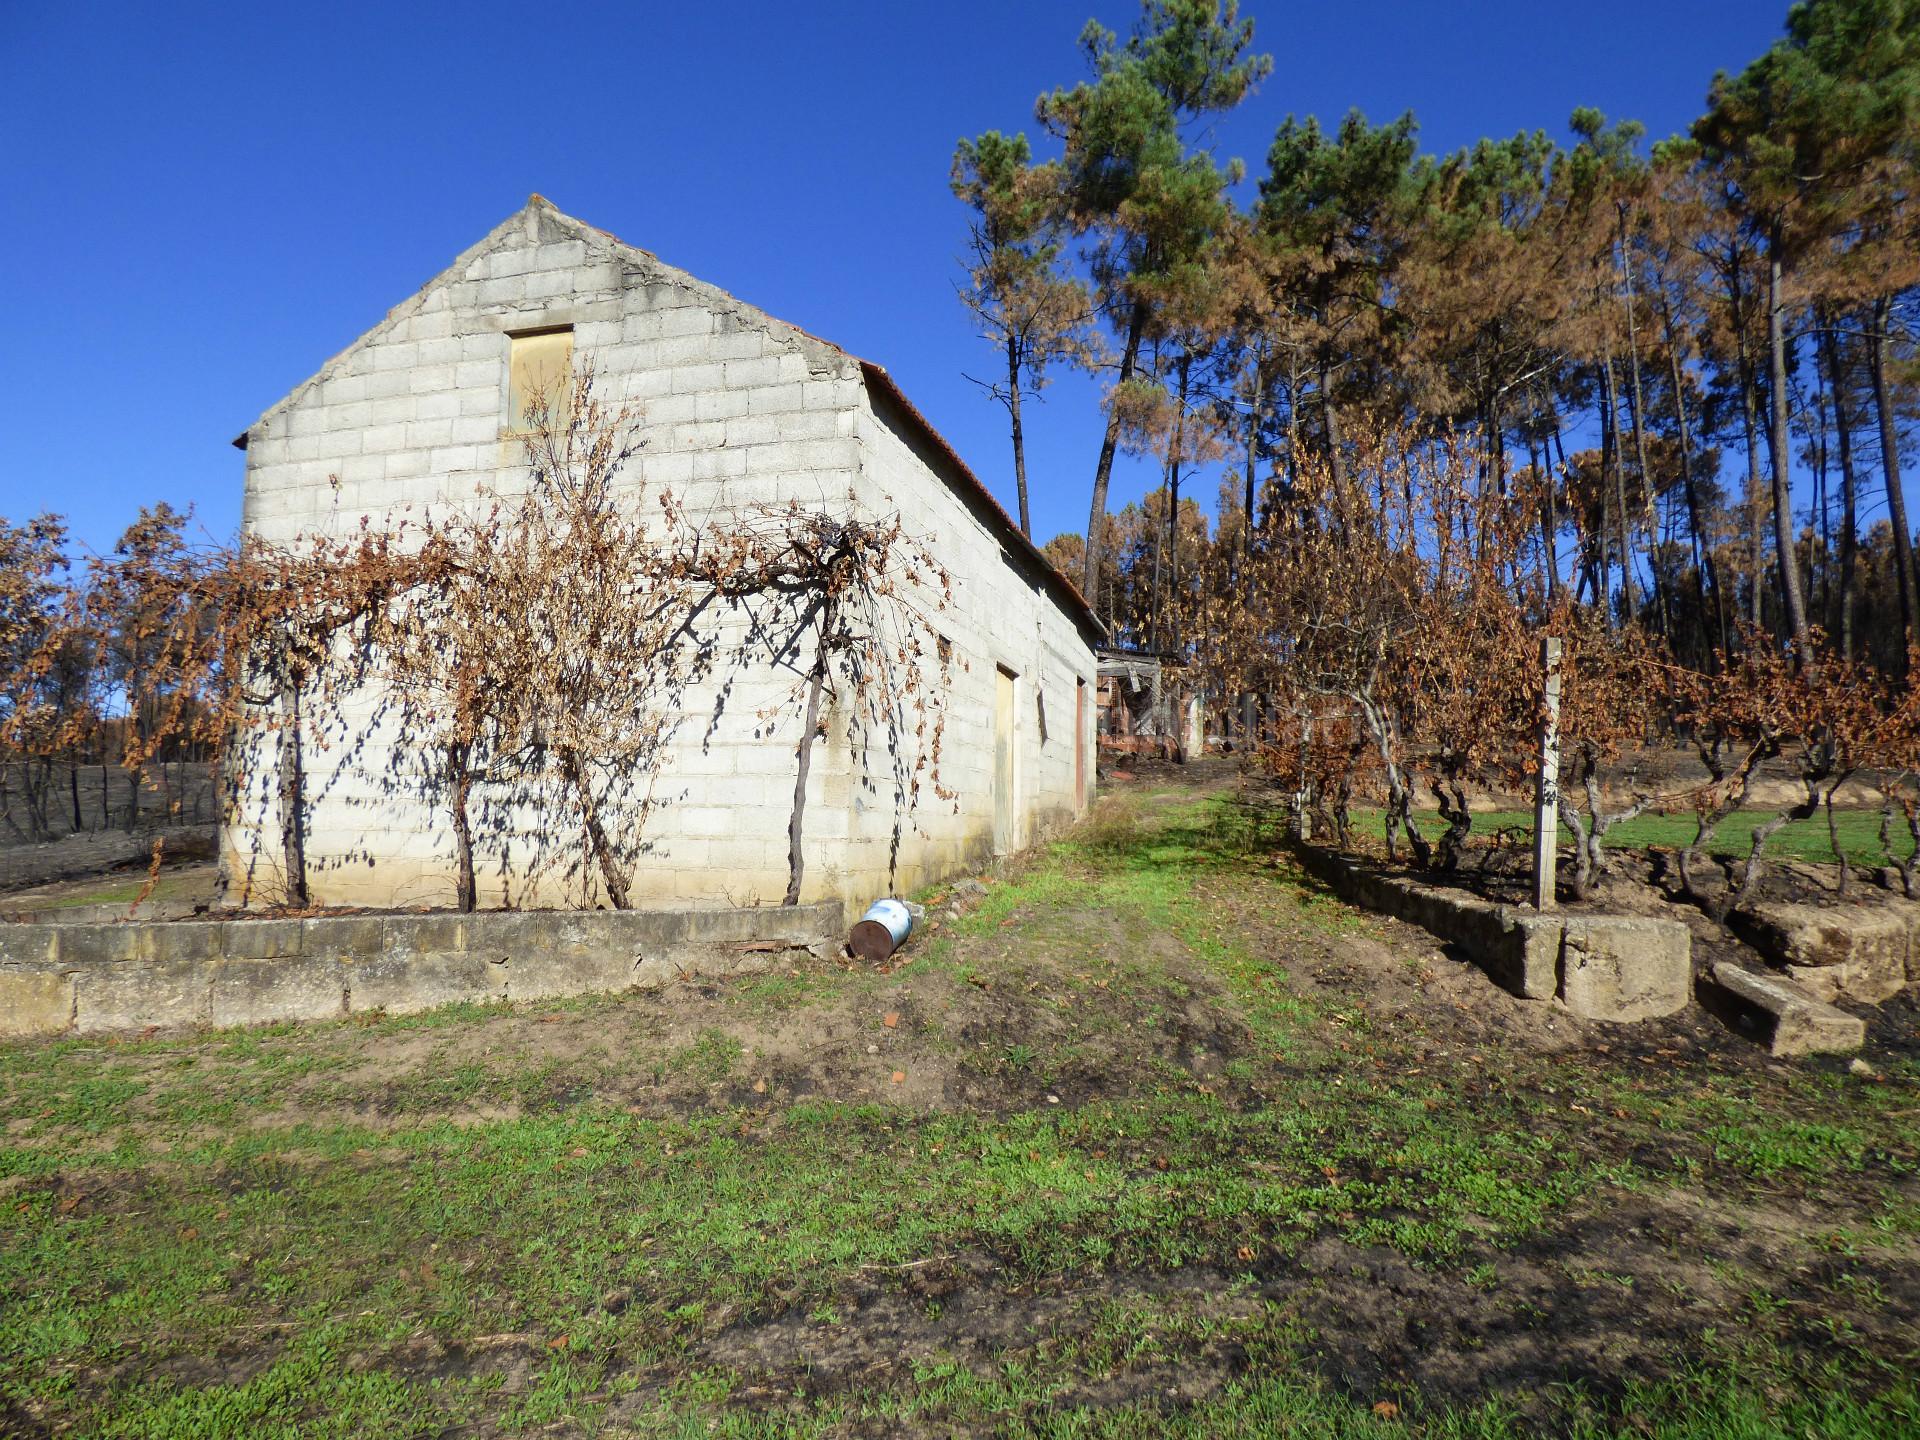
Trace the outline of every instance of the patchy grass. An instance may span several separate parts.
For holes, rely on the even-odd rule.
[[[1885,1054],[1875,1084],[1830,1067],[1786,1071],[1699,1022],[1592,1033],[1498,992],[1415,936],[1353,914],[1259,847],[1213,795],[1175,786],[1118,800],[967,907],[931,895],[933,924],[891,975],[820,965],[654,994],[109,1043],[73,1040],[0,1049],[0,1432],[159,1436],[584,1433],[765,1436],[906,1433],[1032,1435],[1893,1435],[1920,1428],[1912,1371],[1920,1233],[1915,1060]]]
[[[1612,849],[1683,848],[1693,841],[1698,826],[1691,813],[1648,813],[1620,823],[1608,832],[1607,843]],[[1768,842],[1768,854],[1819,863],[1833,863],[1837,858],[1824,814],[1787,823]],[[1878,810],[1835,810],[1836,831],[1851,862],[1868,865],[1886,863],[1880,839],[1881,816]],[[1754,810],[1738,812],[1722,823],[1708,850],[1716,856],[1744,856],[1750,851],[1753,830],[1776,816],[1776,811]],[[1474,834],[1487,835],[1504,829],[1530,835],[1534,819],[1530,811],[1475,811]],[[1357,808],[1352,813],[1357,835],[1380,836],[1383,811]],[[1914,846],[1897,824],[1894,833],[1894,855],[1900,859],[1910,855]],[[1437,811],[1415,811],[1425,833],[1442,825]],[[1559,829],[1565,843],[1572,844],[1573,834],[1562,824]]]
[[[148,889],[145,865],[109,876],[54,882],[10,894],[0,901],[0,909],[48,912],[98,905],[132,905]],[[145,898],[150,901],[206,901],[213,895],[217,867],[206,863],[168,863]]]

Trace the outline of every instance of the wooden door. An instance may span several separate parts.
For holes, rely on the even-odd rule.
[[[1015,779],[1015,675],[997,666],[994,729],[994,844],[996,854],[1005,854],[1017,849]]]
[[[1085,763],[1088,744],[1087,721],[1087,686],[1084,679],[1077,679],[1075,717],[1073,733],[1076,802],[1083,807],[1087,802]]]

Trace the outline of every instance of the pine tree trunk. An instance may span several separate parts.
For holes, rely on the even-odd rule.
[[[1659,561],[1659,546],[1662,539],[1661,522],[1647,465],[1639,384],[1636,365],[1633,387],[1628,399],[1631,425],[1636,447],[1641,493],[1640,499],[1648,530],[1649,589],[1654,605],[1656,623],[1662,636],[1671,636],[1671,609]]]
[[[1542,389],[1547,418],[1553,427],[1542,439],[1542,460],[1549,469],[1555,469],[1554,450],[1558,448],[1559,458],[1556,474],[1543,473],[1547,534],[1546,541],[1550,579],[1555,593],[1561,588],[1557,547],[1559,525],[1557,474],[1563,474],[1565,470],[1564,444],[1560,431],[1560,421],[1550,392],[1543,384]]]
[[[1842,484],[1842,507],[1838,596],[1838,630],[1842,657],[1851,659],[1854,651],[1854,603],[1857,563],[1857,491],[1851,439],[1851,425],[1846,398],[1846,383],[1842,368],[1840,347],[1831,328],[1822,328],[1822,343],[1833,388],[1836,433]]]
[[[1542,548],[1543,599],[1550,605],[1553,601],[1557,587],[1555,544],[1551,514],[1550,490],[1544,482],[1544,472],[1538,439],[1530,426],[1527,435],[1529,465],[1536,483],[1542,486],[1539,498],[1539,520]]]
[[[1338,412],[1331,390],[1331,364],[1329,354],[1323,349],[1320,355],[1318,377],[1324,419],[1325,437],[1330,473],[1336,495],[1341,496],[1344,504],[1346,477]]]
[[[1264,378],[1257,357],[1250,361],[1251,368],[1248,425],[1245,450],[1243,555],[1250,558],[1256,521],[1256,476],[1262,408],[1265,392]]]
[[[1094,593],[1097,586],[1101,554],[1104,545],[1107,497],[1113,461],[1118,445],[1121,417],[1117,406],[1110,406],[1105,431],[1096,469],[1084,555],[1083,587],[1086,594]],[[1118,384],[1123,386],[1131,379],[1136,363],[1147,316],[1145,305],[1137,301],[1133,304],[1121,360]]]
[[[1607,423],[1603,432],[1611,441],[1602,450],[1611,457],[1613,507],[1622,574],[1623,619],[1630,625],[1636,621],[1638,604],[1633,573],[1633,558],[1627,512],[1618,422],[1617,393],[1611,359],[1610,354],[1602,361],[1603,401],[1607,410]]]
[[[1154,538],[1147,604],[1146,631],[1150,647],[1158,649],[1161,641],[1160,623],[1162,612],[1162,582],[1166,527],[1163,523],[1154,522],[1152,527]],[[1163,461],[1163,483],[1158,492],[1164,506],[1167,489],[1166,468]]]
[[[1794,538],[1789,466],[1788,405],[1781,266],[1776,235],[1769,270],[1768,316],[1771,406],[1769,443],[1772,471],[1775,540],[1782,600],[1788,629],[1803,665],[1807,657],[1809,634]]]
[[[1170,598],[1178,593],[1179,579],[1179,491],[1192,354],[1183,349],[1179,367],[1178,406],[1169,454],[1168,476],[1169,484],[1168,557],[1166,597]],[[1171,643],[1178,645],[1177,629],[1168,631]],[[1170,625],[1173,619],[1170,606]]]
[[[1744,339],[1741,344],[1742,356],[1739,367],[1742,393],[1744,440],[1747,463],[1747,508],[1750,581],[1748,622],[1757,629],[1763,622],[1761,587],[1764,571],[1764,556],[1761,535],[1762,494],[1760,480],[1757,423],[1757,376],[1745,356]]]
[[[1898,454],[1898,439],[1892,402],[1885,376],[1885,341],[1890,312],[1890,301],[1884,297],[1875,301],[1869,331],[1869,363],[1880,434],[1884,482],[1894,537],[1897,577],[1903,631],[1908,645],[1915,639],[1916,613],[1915,579],[1911,532],[1908,524]]]
[[[1810,546],[1805,592],[1810,608],[1810,616],[1820,616],[1829,634],[1835,633],[1832,586],[1833,558],[1830,521],[1829,436],[1831,432],[1827,412],[1827,395],[1819,373],[1823,362],[1819,353],[1818,333],[1826,323],[1816,318],[1815,382],[1813,388],[1813,471],[1814,489],[1812,515],[1817,517],[1816,544]]]
[[[1643,389],[1637,342],[1636,303],[1625,208],[1620,209],[1620,261],[1624,281],[1630,376],[1630,414],[1643,505],[1648,524],[1650,584],[1655,605],[1656,622],[1663,636],[1671,637],[1671,616],[1659,563],[1658,548],[1659,539],[1654,491],[1647,460],[1643,418],[1644,408]]]
[[[1682,483],[1692,541],[1695,570],[1695,590],[1701,625],[1707,625],[1709,617],[1707,591],[1712,592],[1712,616],[1721,649],[1731,643],[1723,588],[1715,571],[1710,540],[1703,532],[1704,519],[1698,484],[1691,461],[1691,436],[1685,400],[1684,381],[1676,335],[1669,311],[1665,316],[1677,425]],[[1710,659],[1714,647],[1711,642],[1704,647]]]
[[[1016,340],[1009,336],[1007,347],[1009,376],[1009,403],[1012,443],[1021,533],[1030,540],[1032,536],[1029,509],[1029,503],[1022,423],[1019,348]]]
[[[1296,489],[1298,484],[1298,448],[1299,444],[1298,409],[1300,371],[1297,351],[1290,351],[1289,359],[1287,438],[1287,464],[1288,486],[1290,491]]]

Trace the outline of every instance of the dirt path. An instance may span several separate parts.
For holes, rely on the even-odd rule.
[[[143,879],[157,840],[171,863],[187,860],[203,861],[212,854],[216,836],[212,826],[186,826],[136,832],[108,831],[77,833],[43,843],[0,846],[0,908],[11,908],[35,898],[44,889],[59,893],[111,888],[127,875]]]

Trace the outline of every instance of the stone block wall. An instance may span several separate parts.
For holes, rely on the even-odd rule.
[[[875,409],[859,360],[535,199],[261,419],[247,434],[246,529],[276,543],[471,503],[480,488],[511,494],[522,482],[522,444],[507,424],[509,338],[516,333],[571,326],[575,361],[591,360],[607,398],[643,406],[645,447],[632,466],[637,504],[670,488],[694,515],[783,502],[901,512],[914,533],[929,537],[956,578],[961,603],[940,620],[957,652],[944,747],[962,813],[929,797],[894,842],[895,816],[884,757],[877,775],[862,770],[841,714],[814,753],[806,814],[806,897],[864,902],[991,858],[992,702],[995,664],[1021,675],[1018,806],[1024,840],[1082,809],[1072,764],[1075,680],[1094,675],[1088,642],[996,531],[1004,530]],[[635,886],[641,902],[734,905],[775,902],[787,887],[787,831],[800,722],[791,674],[765,669],[721,676],[687,694]],[[309,885],[322,904],[445,905],[452,899],[452,842],[373,693],[349,701],[327,746],[309,746]],[[262,778],[224,833],[223,854],[241,900],[279,896],[272,736],[264,736],[250,766]],[[483,904],[580,904],[591,890],[550,870],[530,882],[527,857],[557,842],[553,815],[509,816],[506,866],[484,849],[478,858]]]
[[[1920,985],[1920,905],[1856,881],[1849,902],[1842,907],[1763,901],[1733,911],[1727,918],[1731,928],[1811,995],[1822,1001],[1846,1000],[1871,1004],[1883,1003],[1909,985]]]
[[[809,906],[687,911],[543,911],[342,916],[299,919],[0,925],[0,1038],[331,1019],[366,1012],[410,1013],[454,1002],[538,999],[657,986],[685,975],[717,976],[758,970],[805,950],[823,954],[844,939],[844,907],[834,902]]]
[[[1683,1010],[1694,994],[1690,933],[1679,921],[1633,916],[1531,911],[1495,903],[1374,868],[1318,846],[1304,844],[1297,849],[1308,868],[1349,901],[1421,926],[1441,940],[1461,946],[1504,988],[1526,999],[1556,999],[1583,1019],[1625,1022],[1659,1018]]]
[[[865,461],[859,480],[863,502],[877,511],[899,506],[918,530],[941,537],[938,555],[952,582],[944,608],[936,610],[931,593],[923,598],[924,611],[955,648],[951,690],[946,709],[941,782],[958,793],[957,805],[929,797],[916,819],[916,835],[905,869],[907,889],[994,857],[996,671],[1013,675],[1013,717],[1014,851],[1036,842],[1083,813],[1094,778],[1096,664],[1087,636],[1004,532],[984,518],[964,485],[927,485],[924,477],[951,465],[887,394],[869,389],[857,432]],[[869,871],[884,867],[879,854],[891,841],[890,815],[880,806],[855,803],[852,839],[856,855],[867,852]]]

